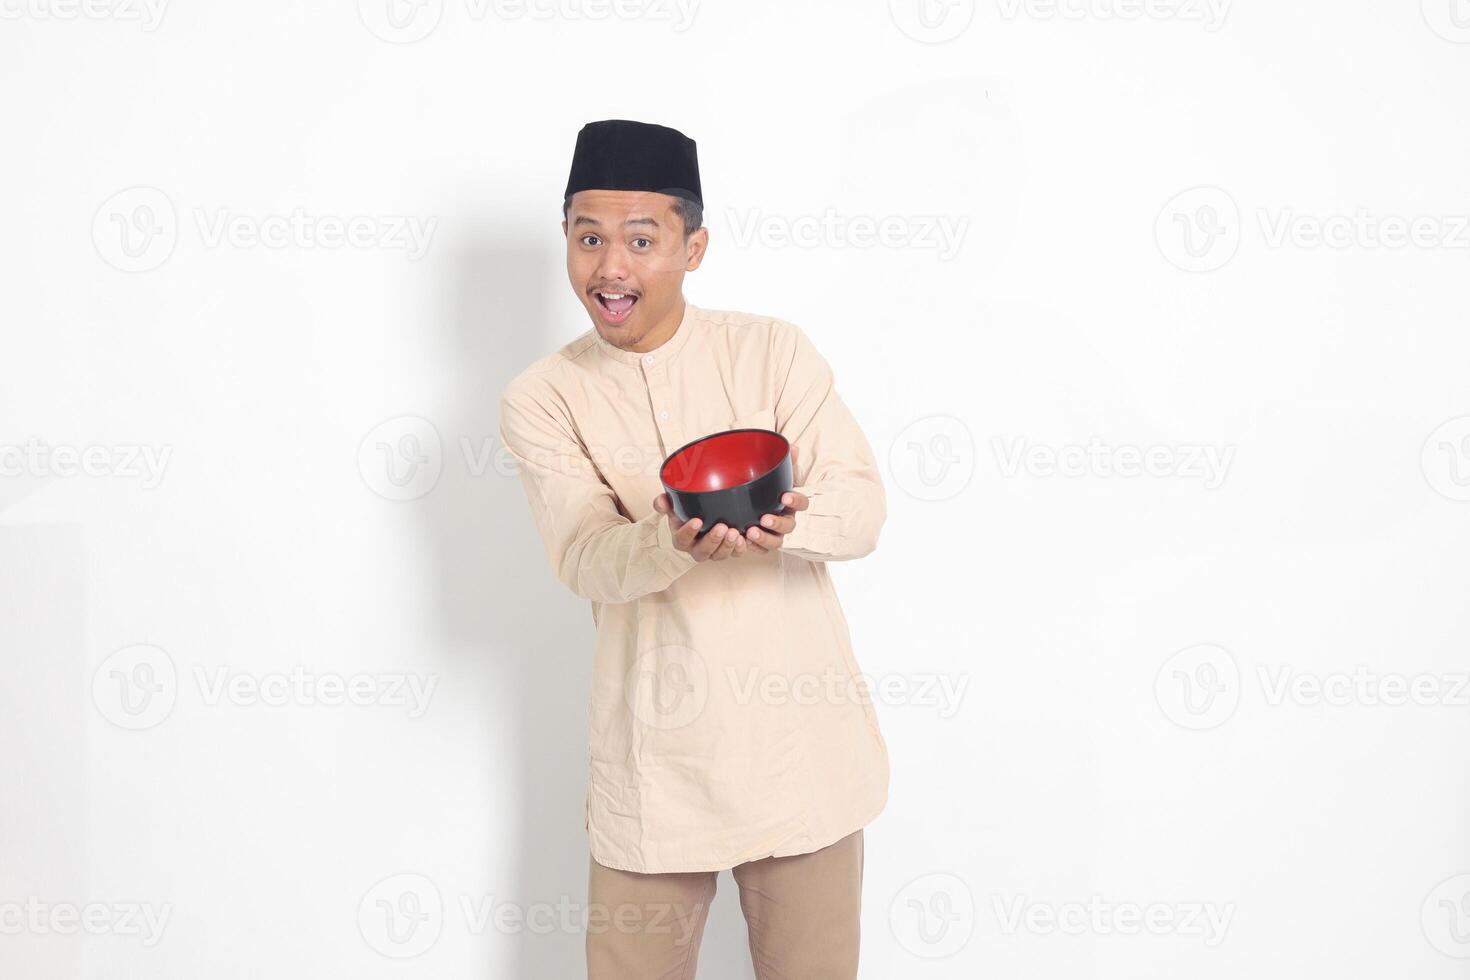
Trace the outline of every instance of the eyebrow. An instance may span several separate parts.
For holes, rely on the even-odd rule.
[[[581,215],[574,219],[573,226],[590,225],[596,227],[601,227],[600,221],[590,216]],[[623,224],[628,225],[642,224],[660,227],[659,222],[650,217],[630,218]]]

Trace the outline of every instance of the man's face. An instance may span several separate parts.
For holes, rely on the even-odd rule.
[[[685,240],[683,223],[675,208],[676,198],[659,193],[635,191],[586,190],[575,193],[562,226],[567,239],[567,264],[570,281],[602,337],[619,348],[634,347],[652,330],[668,320],[681,301],[684,274],[699,267],[709,234],[702,228]]]

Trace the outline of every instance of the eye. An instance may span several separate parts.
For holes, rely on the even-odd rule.
[[[645,243],[644,247],[648,247],[652,245],[651,240],[646,238],[639,238],[634,240],[635,245],[639,243]]]
[[[597,235],[588,234],[583,236],[581,240],[584,245],[595,246],[596,244],[600,244],[600,240]]]

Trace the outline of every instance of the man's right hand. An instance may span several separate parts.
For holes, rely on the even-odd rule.
[[[697,561],[718,561],[745,555],[748,545],[744,536],[738,529],[729,527],[722,522],[714,525],[706,535],[695,540],[703,522],[697,517],[682,523],[674,512],[669,494],[665,492],[658,495],[653,502],[654,510],[667,516],[673,536],[674,546],[679,550],[689,554]]]

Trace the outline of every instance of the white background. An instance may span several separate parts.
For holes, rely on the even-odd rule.
[[[862,975],[869,980],[990,977],[1470,977],[1470,807],[1466,778],[1470,478],[1470,335],[1467,330],[1470,8],[1461,0],[1314,3],[1124,0],[693,4],[488,6],[475,0],[312,4],[169,4],[4,0],[0,352],[0,973],[12,978],[579,977],[583,936],[574,923],[538,934],[487,908],[541,914],[585,900],[585,701],[593,622],[549,572],[515,476],[498,463],[497,394],[520,369],[590,326],[565,278],[559,204],[577,128],[591,119],[629,117],[678,127],[699,141],[712,247],[685,292],[698,305],[782,316],[809,331],[885,466],[891,509],[877,553],[833,570],[893,759],[890,805],[868,829]],[[729,875],[705,938],[701,978],[751,976]],[[369,685],[365,705],[250,692],[290,676]],[[335,248],[307,234],[356,217],[364,238]],[[386,934],[387,913],[417,900],[418,929]],[[416,710],[392,684],[434,684]],[[404,220],[430,232],[416,251],[395,230]],[[302,231],[256,242],[295,212]],[[160,934],[128,909],[166,916]],[[1149,472],[1118,472],[1152,449]],[[931,228],[963,229],[949,249]]]

